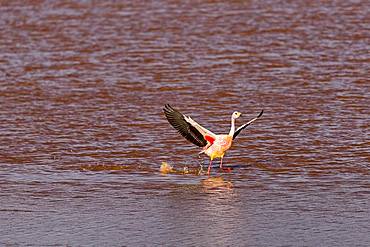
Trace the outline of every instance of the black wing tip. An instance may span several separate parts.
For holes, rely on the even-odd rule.
[[[258,118],[262,116],[264,112],[263,108],[260,113],[257,117]]]
[[[165,111],[172,112],[170,111],[175,111],[175,109],[169,104],[165,104],[164,108],[162,109]]]
[[[163,109],[165,109],[163,110],[167,109],[172,107],[168,104],[165,104]]]
[[[174,111],[174,109],[170,106],[172,105],[166,104],[165,105],[163,109],[164,112],[167,113]]]

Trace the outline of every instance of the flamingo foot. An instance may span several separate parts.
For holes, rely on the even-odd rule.
[[[230,172],[234,169],[227,167],[225,167],[220,169],[224,172]]]

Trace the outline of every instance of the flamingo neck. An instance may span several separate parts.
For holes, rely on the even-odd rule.
[[[235,131],[235,120],[232,116],[231,121],[231,128],[229,134],[231,136],[233,136]]]

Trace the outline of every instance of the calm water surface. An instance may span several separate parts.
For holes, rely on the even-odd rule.
[[[370,82],[370,37],[369,4],[364,1],[188,1],[29,1],[1,1],[0,9],[0,246],[312,246],[370,246]],[[235,109],[243,113],[236,125],[244,123],[264,109],[266,114],[239,136],[223,161],[234,169],[225,173],[214,167],[211,175],[223,178],[224,184],[207,183],[207,176],[187,175],[161,175],[158,167],[165,160],[177,169],[196,168],[208,159],[199,160],[196,154],[199,150],[181,138],[167,123],[161,111],[165,103],[170,103],[216,133],[228,133],[230,115]]]

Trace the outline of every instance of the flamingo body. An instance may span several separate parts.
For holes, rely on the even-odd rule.
[[[206,154],[210,157],[211,161],[212,160],[216,158],[222,158],[225,154],[226,151],[231,147],[232,143],[232,136],[228,135],[217,135],[215,140],[213,144],[208,147],[204,152]]]

